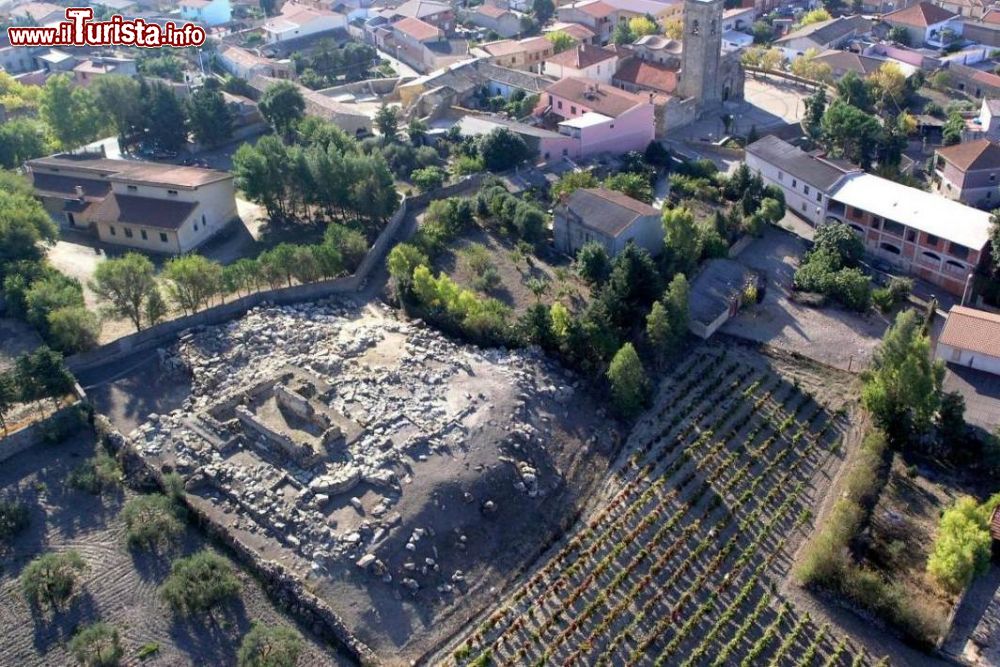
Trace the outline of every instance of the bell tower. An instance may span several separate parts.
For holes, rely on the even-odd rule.
[[[683,11],[683,25],[681,74],[679,84],[679,92],[683,97],[696,99],[702,108],[713,106],[722,101],[718,83],[722,40],[721,28],[724,4],[724,0],[685,0]]]

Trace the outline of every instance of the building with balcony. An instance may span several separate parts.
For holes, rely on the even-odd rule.
[[[987,139],[980,139],[936,149],[934,167],[935,191],[944,196],[974,206],[992,209],[1000,205],[1000,146]]]
[[[960,17],[956,14],[930,2],[922,2],[888,13],[882,19],[893,28],[901,28],[907,32],[909,44],[915,47],[927,45],[937,48],[941,48],[961,37],[963,25]]]
[[[900,184],[874,175],[861,173],[851,175],[840,182],[829,195],[826,216],[826,222],[840,221],[847,224],[861,236],[868,252],[889,262],[898,270],[914,275],[942,288],[951,294],[961,296],[968,278],[984,259],[989,238],[990,214],[944,197]]]

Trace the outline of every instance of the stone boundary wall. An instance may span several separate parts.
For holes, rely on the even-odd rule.
[[[469,190],[479,190],[485,177],[484,173],[478,173],[464,178],[457,182],[429,192],[414,195],[407,198],[407,202],[410,206],[419,208],[427,205],[434,200],[444,199],[453,196],[469,194]]]
[[[185,494],[183,501],[192,519],[211,537],[226,547],[239,562],[250,570],[261,583],[274,603],[318,630],[317,634],[336,641],[361,665],[372,666],[380,664],[376,654],[363,642],[354,635],[335,611],[323,600],[308,590],[280,564],[262,557],[250,546],[238,539],[223,525],[214,520],[205,512],[191,503]],[[164,482],[160,471],[146,461],[125,437],[118,432],[106,416],[99,414],[95,416],[95,430],[108,448],[120,460],[129,480],[139,486],[146,486],[151,482],[165,492]]]
[[[0,438],[0,463],[5,461],[43,442],[49,424],[67,415],[78,406],[80,402],[76,401],[68,405],[62,407],[44,419],[35,422],[6,436]]]
[[[127,335],[89,351],[70,356],[66,360],[67,366],[75,373],[85,371],[133,353],[151,350],[162,346],[183,331],[200,326],[217,325],[242,316],[251,309],[265,303],[283,305],[316,300],[335,295],[353,292],[361,288],[368,275],[383,258],[398,232],[406,215],[408,200],[404,199],[353,275],[334,279],[256,292],[201,311],[165,322],[135,333]]]

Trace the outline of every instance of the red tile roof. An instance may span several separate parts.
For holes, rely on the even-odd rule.
[[[996,357],[1000,357],[1000,315],[961,306],[954,306],[949,313],[938,342],[951,347]]]
[[[583,78],[566,77],[546,88],[547,93],[579,104],[585,108],[604,115],[615,118],[638,105],[649,103],[648,96],[633,94],[610,85]]]
[[[616,8],[600,0],[597,1],[583,5],[577,5],[576,8],[589,15],[598,18],[606,17],[615,11]]]
[[[598,46],[583,43],[549,57],[546,62],[574,69],[581,70],[617,56],[615,51]]]
[[[637,86],[667,93],[673,93],[678,85],[677,73],[661,64],[644,61],[637,58],[629,61],[622,65],[614,76],[614,80],[632,84]]]
[[[511,12],[508,10],[492,5],[484,4],[476,8],[474,12],[490,18],[498,18]]]
[[[394,29],[407,35],[421,42],[441,37],[442,33],[439,28],[418,19],[408,17],[395,22],[392,26]]]
[[[938,149],[938,154],[959,169],[965,171],[983,169],[1000,169],[1000,146],[986,139],[980,139]]]
[[[943,22],[957,15],[929,2],[922,2],[915,5],[886,14],[883,18],[886,22],[916,27],[926,27]]]

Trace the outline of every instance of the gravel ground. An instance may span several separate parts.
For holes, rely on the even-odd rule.
[[[238,572],[243,591],[239,601],[228,606],[218,623],[178,621],[156,593],[169,569],[169,559],[131,551],[125,546],[123,521],[118,511],[133,492],[127,491],[101,498],[65,486],[66,474],[93,452],[93,437],[84,432],[56,446],[34,448],[5,462],[0,468],[0,495],[20,497],[30,508],[30,525],[0,557],[0,658],[1,665],[66,665],[72,662],[65,648],[77,627],[101,620],[118,627],[126,653],[125,664],[138,664],[135,653],[147,643],[159,644],[159,652],[142,665],[235,665],[236,649],[253,620],[270,624],[295,624],[274,607],[258,583],[242,570]],[[20,592],[17,577],[30,560],[45,551],[62,551],[75,548],[84,558],[88,566],[82,592],[76,596],[69,610],[57,616],[33,614]],[[299,665],[348,665],[349,659],[324,646],[305,629],[299,628],[306,640],[306,648]],[[183,555],[208,546],[198,531],[189,527],[177,552]]]
[[[768,227],[763,237],[755,241],[742,252],[738,259],[754,270],[765,272],[767,279],[767,293],[762,303],[743,310],[719,330],[725,333],[767,344],[775,348],[795,352],[833,367],[856,372],[867,366],[873,352],[888,325],[888,321],[880,315],[872,314],[861,316],[833,306],[817,309],[792,302],[789,297],[793,274],[805,251],[804,242],[790,233]]]

